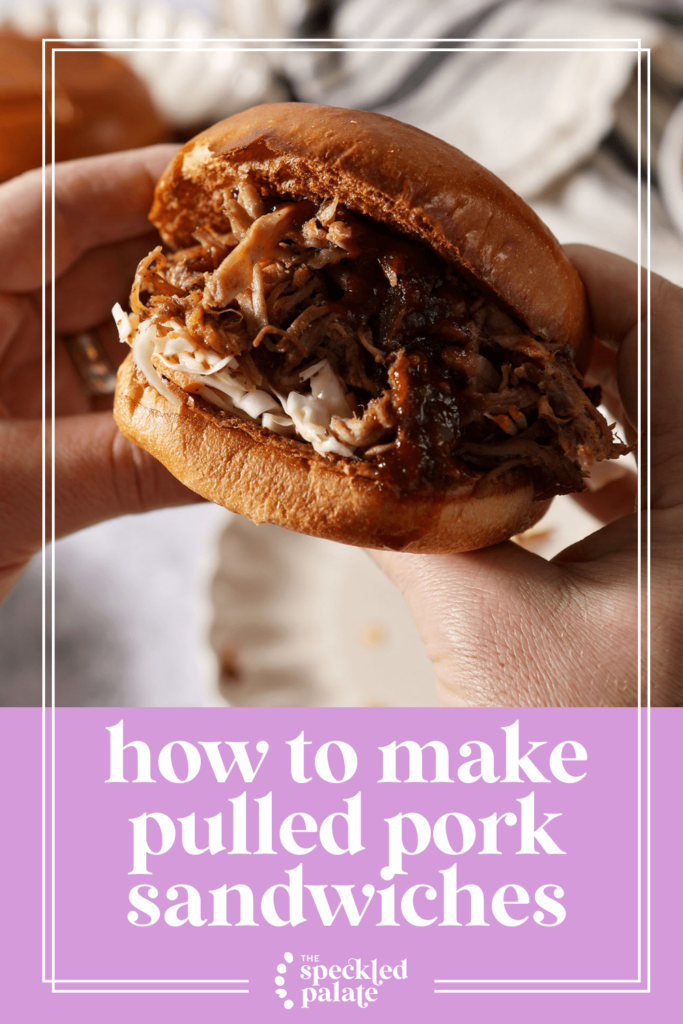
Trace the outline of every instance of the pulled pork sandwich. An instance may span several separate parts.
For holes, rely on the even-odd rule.
[[[342,542],[414,552],[467,551],[499,542],[535,524],[556,494],[582,490],[591,464],[626,452],[597,409],[598,392],[584,388],[575,361],[587,362],[592,334],[583,285],[556,240],[530,209],[495,176],[446,143],[383,115],[286,102],[258,107],[223,121],[184,145],[159,181],[150,217],[165,242],[140,262],[130,298],[131,314],[114,307],[120,335],[133,349],[120,369],[114,413],[121,432],[154,455],[192,490],[251,519]]]

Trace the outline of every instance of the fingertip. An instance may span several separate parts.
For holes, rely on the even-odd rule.
[[[638,266],[630,260],[611,252],[583,244],[564,245],[564,250],[577,270],[586,288],[596,335],[610,347],[616,343],[617,348],[623,339],[638,321],[640,314],[638,302]]]
[[[606,480],[599,487],[572,495],[573,499],[586,511],[597,518],[601,523],[609,523],[629,514],[635,510],[637,499],[637,475],[629,470],[623,469],[619,475]],[[615,472],[621,467],[615,466]]]
[[[148,215],[156,181],[177,151],[176,145],[162,144],[150,147],[76,160],[57,165],[55,172],[56,242],[57,272],[61,273],[89,249],[140,235],[149,229]]]

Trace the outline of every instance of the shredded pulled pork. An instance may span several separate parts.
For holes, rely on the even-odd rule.
[[[165,256],[158,247],[140,262],[131,294],[131,316],[114,309],[122,340],[128,341],[149,383],[172,396],[165,379],[232,415],[259,420],[266,429],[310,443],[320,454],[360,458],[382,479],[402,490],[449,485],[482,476],[484,484],[519,464],[531,469],[538,498],[582,489],[592,463],[627,452],[595,406],[600,394],[583,388],[569,347],[535,339],[458,273],[419,244],[400,237],[354,215],[334,198],[316,207],[308,201],[288,202],[261,195],[247,178],[237,190],[223,197],[224,224],[198,227],[194,246]]]

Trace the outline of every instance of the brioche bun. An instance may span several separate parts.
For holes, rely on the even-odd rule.
[[[190,247],[198,224],[224,225],[220,193],[238,186],[247,174],[261,194],[321,202],[334,196],[353,213],[363,215],[405,237],[419,241],[460,272],[539,339],[573,345],[579,364],[587,364],[592,337],[584,286],[554,237],[529,207],[492,174],[449,145],[413,127],[378,114],[304,104],[286,103],[260,106],[231,117],[197,136],[180,150],[157,185],[150,218],[171,250]],[[445,490],[427,486],[406,493],[368,472],[364,460],[316,453],[310,444],[272,433],[259,425],[225,413],[169,384],[182,401],[177,408],[150,385],[129,356],[119,370],[114,413],[121,432],[153,455],[194,492],[258,522],[271,522],[302,533],[362,546],[425,553],[468,551],[497,543],[536,524],[547,508],[525,467],[511,468],[489,481],[470,478]]]
[[[177,410],[146,382],[129,355],[119,369],[114,412],[117,424],[124,435],[149,452],[186,486],[209,500],[260,523],[269,522],[305,534],[354,545],[419,553],[451,552],[473,550],[501,542],[535,524],[548,509],[550,501],[534,501],[534,487],[523,470],[511,472],[483,497],[474,497],[476,483],[446,492],[399,493],[355,472],[353,460],[319,455],[308,444],[277,436],[257,425],[222,417],[209,406],[191,401]]]

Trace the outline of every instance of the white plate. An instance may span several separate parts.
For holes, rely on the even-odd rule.
[[[208,640],[215,656],[216,699],[237,706],[437,706],[433,670],[416,627],[398,590],[361,549],[302,536],[271,525],[256,526],[242,517],[233,516],[218,540],[216,567],[209,595],[212,608]],[[556,499],[546,517],[527,536],[525,547],[547,558],[597,529],[600,524],[568,497]]]

